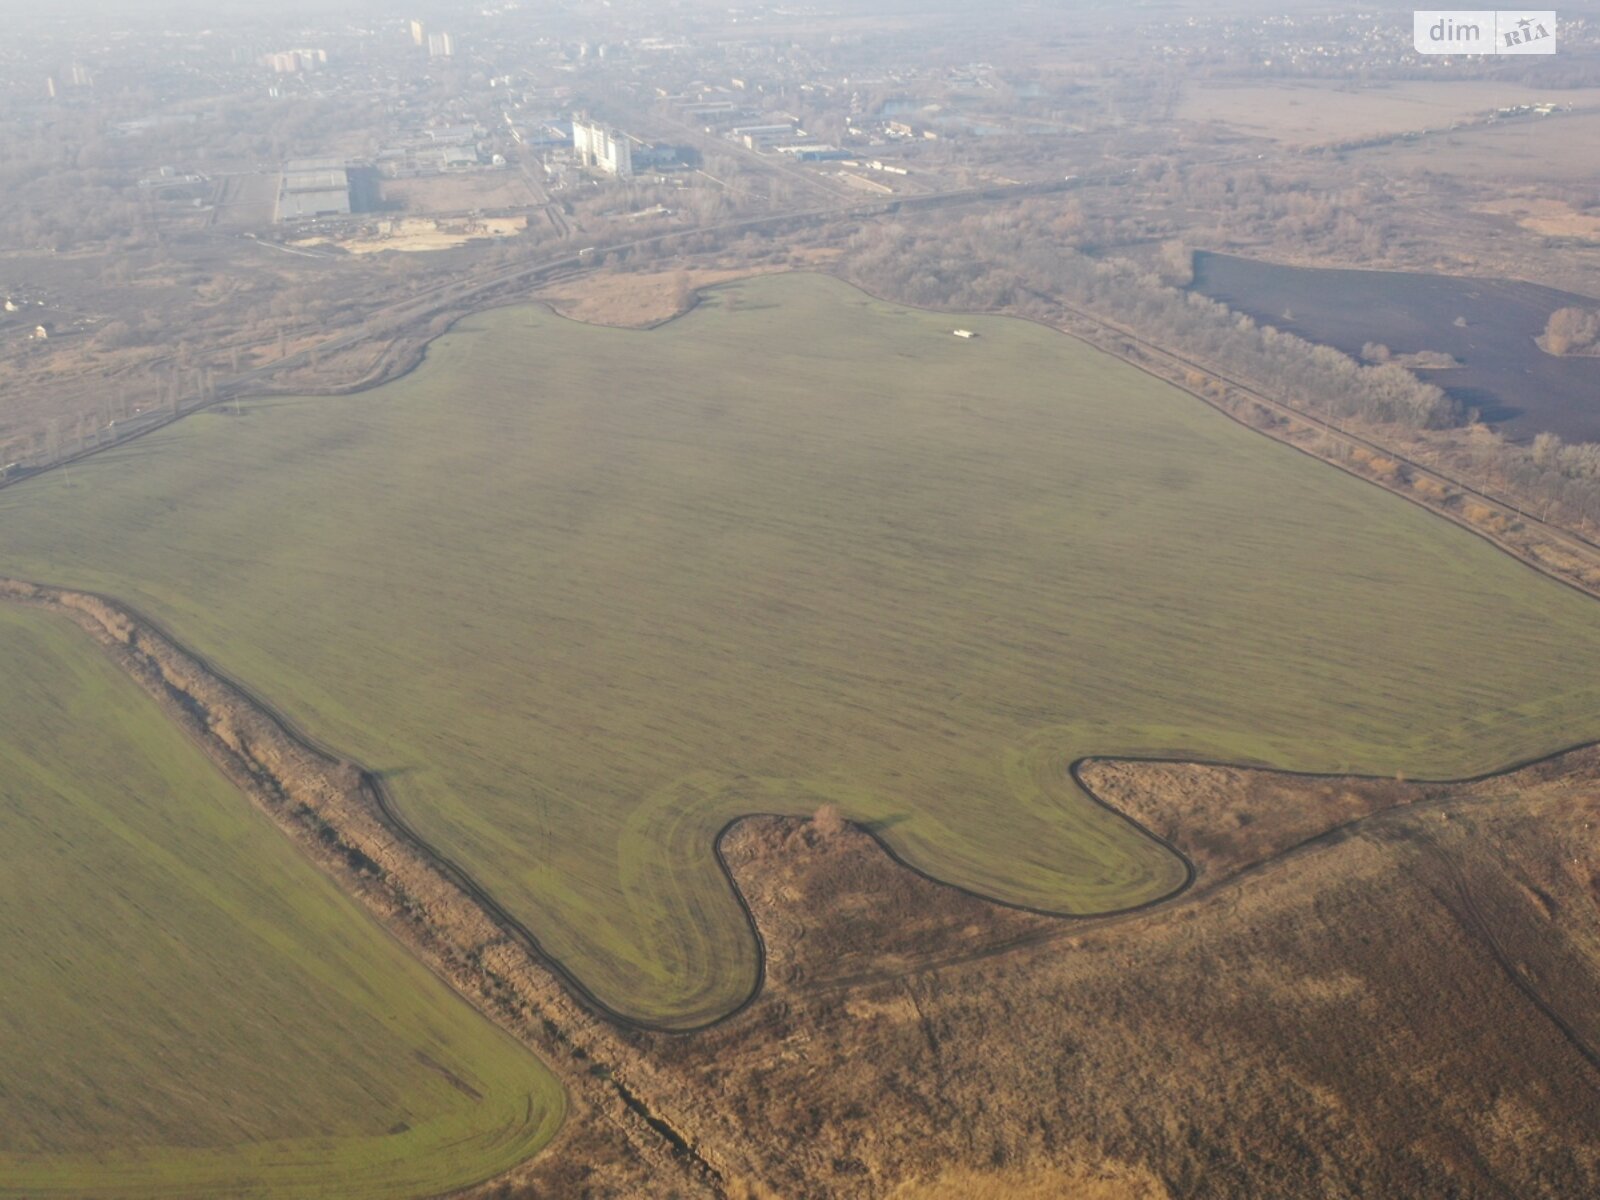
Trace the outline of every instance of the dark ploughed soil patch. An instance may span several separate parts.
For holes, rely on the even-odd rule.
[[[1366,342],[1383,343],[1397,356],[1429,351],[1448,353],[1462,365],[1456,368],[1419,371],[1421,377],[1440,386],[1514,440],[1525,441],[1545,430],[1569,441],[1600,441],[1600,361],[1582,357],[1560,358],[1543,353],[1534,342],[1552,312],[1565,306],[1600,308],[1599,300],[1522,282],[1394,272],[1287,267],[1228,255],[1197,253],[1194,289],[1259,321],[1359,357]]]

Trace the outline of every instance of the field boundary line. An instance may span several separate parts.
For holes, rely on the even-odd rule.
[[[162,623],[123,601],[102,594],[45,583],[0,577],[0,598],[62,609],[76,617],[88,617],[115,640],[131,646],[94,609],[98,605],[134,630],[156,635],[178,659],[234,696],[289,741],[333,767],[355,771],[361,793],[386,830],[416,853],[433,871],[467,896],[501,932],[558,977],[588,1008],[623,1028],[673,1036],[702,1032],[735,1018],[760,996],[766,977],[766,949],[763,934],[724,853],[723,840],[744,820],[764,818],[794,819],[788,814],[755,810],[729,818],[713,837],[713,850],[722,878],[740,908],[757,950],[757,977],[750,991],[739,1003],[716,1017],[691,1025],[656,1022],[628,1015],[600,998],[544,944],[524,922],[509,912],[469,871],[431,844],[401,815],[380,774],[315,737],[256,693],[174,636]],[[936,885],[1000,907],[1071,922],[1130,915],[1168,903],[1187,892],[1199,874],[1192,860],[1174,844],[1095,793],[1078,775],[1078,765],[1095,757],[1087,755],[1067,765],[1074,784],[1094,803],[1170,852],[1184,866],[1184,879],[1163,896],[1121,908],[1076,913],[1010,902],[941,878],[912,863],[867,824],[855,822],[899,866]]]
[[[759,997],[765,981],[765,943],[754,914],[726,858],[722,842],[741,822],[756,819],[800,820],[790,814],[757,810],[731,817],[715,834],[713,850],[725,881],[744,914],[759,951],[760,968],[755,986],[742,1002],[713,1019],[693,1025],[673,1025],[631,1017],[598,998],[565,964],[545,949],[531,929],[511,914],[464,868],[434,848],[398,813],[380,776],[311,735],[252,691],[171,636],[164,626],[132,606],[97,593],[0,577],[0,598],[62,610],[80,625],[91,622],[107,635],[106,645],[133,645],[141,633],[155,636],[183,663],[228,692],[290,742],[333,767],[355,772],[360,794],[385,831],[412,850],[429,869],[464,894],[485,918],[559,980],[587,1009],[623,1029],[676,1036],[702,1032],[733,1019]],[[1172,841],[1108,801],[1082,778],[1082,768],[1099,763],[1160,764],[1242,770],[1301,779],[1389,781],[1393,775],[1347,771],[1310,771],[1281,768],[1263,762],[1174,755],[1103,755],[1089,753],[1072,760],[1066,768],[1075,785],[1093,802],[1172,852],[1185,866],[1185,880],[1165,895],[1125,908],[1075,913],[1010,902],[941,878],[909,861],[866,822],[854,822],[894,864],[929,882],[989,904],[1061,921],[1060,936],[1102,921],[1130,917],[1169,905],[1193,891],[1201,873],[1186,853]],[[1585,751],[1600,749],[1600,739],[1593,739],[1469,776],[1406,779],[1417,786],[1465,786],[1510,776]],[[1215,880],[1217,884],[1229,882],[1308,846],[1344,834],[1365,823],[1424,802],[1419,800],[1342,822]],[[121,635],[96,607],[128,624],[132,636]],[[207,724],[200,734],[220,742],[220,736]],[[168,688],[182,690],[167,677]]]
[[[567,251],[532,263],[512,264],[471,280],[447,279],[365,314],[354,330],[337,333],[318,344],[214,382],[211,392],[186,405],[181,402],[125,434],[78,449],[55,460],[0,480],[0,490],[127,444],[190,415],[247,399],[275,395],[353,395],[401,377],[417,367],[436,334],[425,335],[411,362],[397,372],[382,371],[389,350],[426,320],[453,312],[456,319],[497,306],[491,299],[498,289],[523,286],[543,276],[567,272],[572,276],[594,272],[606,255],[698,237],[799,227],[831,219],[894,216],[903,212],[995,202],[1053,193],[1117,180],[1115,173],[1011,184],[988,185],[739,217],[716,225],[676,229]],[[297,391],[274,389],[267,381],[280,372],[307,365],[315,359],[366,343],[386,342],[375,369],[353,383]]]
[[[433,872],[468,897],[502,932],[551,972],[592,1011],[624,1028],[653,1033],[684,1034],[703,1031],[736,1017],[760,996],[766,977],[766,947],[759,927],[722,851],[724,838],[744,819],[785,815],[755,811],[731,818],[713,837],[713,852],[726,886],[745,918],[756,952],[756,979],[744,999],[720,1015],[690,1025],[636,1018],[605,1002],[544,945],[531,928],[513,914],[466,869],[427,840],[406,820],[380,775],[310,734],[240,681],[185,644],[155,619],[116,598],[40,582],[22,585],[89,599],[153,632],[202,673],[238,697],[290,741],[336,765],[356,770],[367,803],[390,833],[428,863]],[[1106,758],[1092,753],[1067,764],[1069,776],[1083,795],[1171,853],[1184,867],[1184,879],[1165,895],[1129,907],[1088,912],[1071,912],[1010,902],[938,877],[909,861],[875,829],[861,826],[894,863],[929,881],[995,905],[1071,922],[1100,920],[1136,914],[1176,900],[1190,890],[1199,874],[1192,860],[1178,846],[1101,797],[1081,777],[1080,766]],[[991,315],[1028,321],[1074,338],[1198,399],[1233,422],[1367,482],[1374,483],[1490,542],[1529,568],[1592,597],[1597,593],[1561,576],[1459,518],[1248,422],[1200,393],[1079,333],[1038,319],[1000,312]],[[1231,384],[1251,399],[1395,458],[1388,450],[1281,403],[1081,309],[1056,301],[1079,318]],[[1182,763],[1276,771],[1269,763],[1227,763],[1197,758],[1145,759],[1121,755],[1122,761]],[[883,303],[950,316],[950,310],[923,308],[849,284]],[[1282,772],[1318,778],[1372,778],[1344,772],[1324,773]],[[1572,747],[1489,774],[1498,775],[1578,748]],[[1443,480],[1449,478],[1418,465],[1418,469]],[[1439,783],[1474,782],[1470,779],[1425,781]]]
[[[622,1070],[608,1069],[596,1077],[594,1047],[608,1057],[625,1049],[580,1019],[587,1012],[619,1031],[687,1036],[734,1020],[765,991],[767,948],[761,926],[723,851],[727,835],[747,819],[785,814],[745,813],[725,822],[712,843],[718,867],[741,909],[757,949],[758,975],[745,1000],[709,1021],[679,1028],[631,1018],[601,1001],[468,873],[435,849],[397,814],[379,776],[315,738],[133,608],[97,594],[0,578],[0,598],[60,611],[102,645],[115,663],[158,700],[290,840],[382,926],[468,1004],[532,1048],[557,1072],[572,1111],[574,1089],[614,1096],[659,1141],[654,1155],[666,1157],[717,1196],[728,1195],[726,1177],[698,1148],[693,1134],[656,1109]],[[893,863],[932,883],[984,901],[1053,918],[1054,927],[973,952],[909,966],[892,977],[920,976],[966,962],[1007,954],[1179,905],[1184,899],[1204,897],[1435,799],[1427,796],[1334,826],[1195,888],[1200,872],[1179,846],[1107,801],[1082,778],[1082,768],[1094,762],[1162,763],[1252,770],[1308,779],[1389,779],[1390,775],[1286,770],[1263,765],[1175,756],[1083,755],[1067,766],[1073,781],[1090,799],[1173,851],[1185,865],[1184,883],[1160,898],[1122,910],[1069,914],[1007,903],[932,875],[907,861],[871,827],[855,821]],[[335,789],[340,771],[355,774],[356,810],[406,850],[418,869],[451,890],[484,930],[474,935],[427,905],[415,912],[386,910],[354,860],[339,862],[338,854],[361,853],[379,873],[379,882],[400,898],[427,896],[386,854],[366,855],[373,843],[353,828],[336,795],[328,806],[311,808],[321,829],[333,833],[317,850],[310,823],[295,830],[293,802],[307,790],[284,778],[277,754],[255,750],[251,718],[264,724],[325,769]],[[554,992],[517,980],[511,992],[523,1002],[520,1017],[493,989],[506,983],[484,960],[488,930],[511,943]],[[1421,785],[1470,784],[1515,774],[1600,745],[1593,740],[1474,776],[1409,781]],[[202,690],[208,684],[246,710],[242,724]],[[641,1149],[620,1119],[585,1094],[586,1107],[608,1117]],[[542,1015],[547,1041],[531,1037],[528,1028]],[[398,922],[407,920],[416,942],[401,936]],[[231,756],[246,778],[226,769]],[[183,676],[198,672],[202,689]],[[873,982],[870,975],[843,985]]]
[[[1443,796],[1434,792],[1344,820],[1274,850],[1260,858],[1212,875],[1198,875],[1194,886],[1177,895],[1132,910],[1085,916],[1072,923],[1024,933],[972,951],[952,953],[913,964],[896,971],[863,973],[831,982],[825,990],[832,992],[888,981],[908,974],[923,975],[1092,932],[1147,915],[1154,908],[1174,909],[1179,901],[1199,903],[1315,851],[1365,833],[1367,829],[1402,820],[1420,811],[1468,802],[1491,803],[1493,798],[1472,794]],[[1189,766],[1335,783],[1341,781],[1402,782],[1421,788],[1464,788],[1505,779],[1542,768],[1555,767],[1560,774],[1583,769],[1594,775],[1597,766],[1567,768],[1556,766],[1565,758],[1600,753],[1600,739],[1594,739],[1475,775],[1451,778],[1418,778],[1351,772],[1314,772],[1280,768],[1258,763],[1172,756],[1084,755],[1072,764],[1073,770],[1097,764]],[[1591,1059],[1587,1045],[1577,1045],[1580,1052],[1600,1071],[1600,1054]]]
[[[1354,432],[1264,392],[1199,360],[1183,356],[1114,322],[1059,300],[1052,300],[1073,315],[1140,346],[1145,352],[1160,355],[1183,367],[1206,375],[1237,391],[1245,399],[1309,427],[1309,431],[1327,435],[1390,460],[1427,479],[1493,506],[1502,515],[1535,525],[1545,535],[1586,557],[1600,552],[1600,544],[1575,531],[1531,514],[1516,501],[1480,488],[1420,462],[1368,436]],[[1479,537],[1548,578],[1600,600],[1600,588],[1558,573],[1516,544],[1480,527],[1440,503],[1432,503],[1403,487],[1368,474],[1252,422],[1182,380],[1172,378],[1143,363],[1074,331],[1039,322],[1077,339],[1183,391],[1235,423],[1363,481],[1383,489]]]

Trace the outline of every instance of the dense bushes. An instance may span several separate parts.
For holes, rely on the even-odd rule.
[[[1554,355],[1600,353],[1600,312],[1574,307],[1566,307],[1557,310],[1551,315],[1539,343],[1547,352]]]

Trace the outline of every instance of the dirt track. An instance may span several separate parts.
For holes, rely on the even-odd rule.
[[[629,1084],[624,1051],[611,1025],[575,1001],[565,973],[529,947],[538,943],[504,927],[383,813],[381,783],[370,773],[337,755],[170,638],[159,626],[102,597],[0,578],[0,599],[59,612],[93,636],[267,816],[440,977],[473,1005],[528,1044],[560,1075],[576,1111],[598,1116],[631,1147],[634,1158],[720,1194],[717,1173],[667,1119],[649,1107]]]

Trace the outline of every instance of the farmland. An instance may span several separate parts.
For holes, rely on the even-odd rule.
[[[1581,112],[1552,119],[1506,122],[1460,130],[1420,140],[1351,151],[1347,157],[1350,164],[1394,171],[1425,172],[1480,182],[1551,185],[1582,183],[1592,179],[1600,166],[1600,113]]]
[[[1551,313],[1562,307],[1596,308],[1596,300],[1524,282],[1409,273],[1293,267],[1227,255],[1203,253],[1196,255],[1194,289],[1258,320],[1359,357],[1366,342],[1381,342],[1397,355],[1434,351],[1451,355],[1460,366],[1421,373],[1513,438],[1526,440],[1545,430],[1571,441],[1600,441],[1600,405],[1596,404],[1594,364],[1545,354],[1535,342]]]
[[[56,615],[0,604],[0,904],[5,986],[0,1042],[0,1195],[106,1197],[213,1194],[308,1196],[425,1195],[480,1180],[528,1156],[552,1136],[565,1108],[559,1087],[538,1062],[457,998],[323,877],[233,789],[159,708],[78,630]]]
[[[951,318],[878,302],[825,277],[788,274],[720,287],[691,315],[648,333],[580,325],[527,306],[476,315],[433,346],[423,367],[383,389],[341,398],[273,398],[192,419],[59,474],[0,491],[0,572],[114,595],[141,609],[320,738],[381,772],[409,822],[491,888],[599,998],[635,1017],[685,1027],[716,1017],[744,999],[756,978],[757,946],[711,848],[728,819],[752,811],[807,813],[828,802],[871,824],[898,853],[927,872],[1013,903],[1083,914],[1153,902],[1182,885],[1186,868],[1166,847],[1080,793],[1065,766],[1084,753],[1199,756],[1303,769],[1451,775],[1479,772],[1600,734],[1600,620],[1589,602],[1414,507],[1242,430],[1170,387],[1043,327],[1005,318],[961,317],[979,338],[950,338]]]
[[[1600,89],[1564,89],[1552,92],[1510,82],[1433,80],[1354,86],[1321,80],[1208,82],[1187,88],[1177,112],[1181,120],[1214,122],[1242,133],[1294,145],[1320,145],[1432,129],[1444,129],[1458,122],[1480,118],[1498,108],[1532,105],[1554,100],[1583,109],[1600,103]]]

